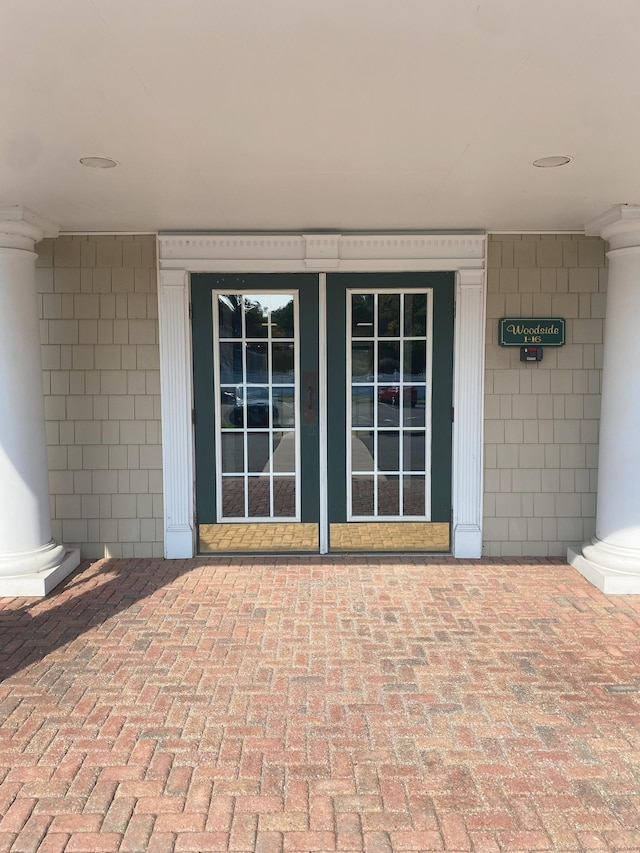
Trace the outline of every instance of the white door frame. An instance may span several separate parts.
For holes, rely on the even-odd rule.
[[[209,273],[356,272],[454,271],[456,286],[456,312],[454,332],[454,417],[452,443],[452,554],[459,558],[480,558],[482,549],[484,345],[486,288],[485,277],[486,237],[483,233],[459,234],[195,234],[166,233],[158,235],[158,281],[164,510],[164,552],[166,558],[189,558],[195,554],[195,491],[191,335],[189,310],[191,273]]]

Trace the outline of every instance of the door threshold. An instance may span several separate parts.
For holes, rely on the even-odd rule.
[[[195,554],[196,559],[216,558],[220,557],[244,559],[251,558],[269,558],[273,557],[282,558],[319,558],[324,559],[341,558],[386,558],[390,559],[397,558],[455,558],[451,552],[426,552],[404,551],[400,552],[388,551],[381,552],[377,551],[360,552],[350,551],[332,551],[321,555],[318,551],[205,551]]]

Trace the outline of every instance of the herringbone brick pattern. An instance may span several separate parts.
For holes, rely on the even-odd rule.
[[[320,557],[311,559],[152,561],[107,560],[85,567],[45,601],[5,600],[0,606],[0,853],[220,851],[287,853],[310,851],[517,853],[543,851],[640,851],[640,599],[604,596],[563,563],[362,558],[347,562]]]

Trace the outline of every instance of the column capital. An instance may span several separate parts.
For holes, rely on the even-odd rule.
[[[609,242],[611,249],[616,249],[640,246],[640,204],[619,204],[610,208],[602,214],[585,224],[585,235],[590,236],[599,236]]]
[[[20,205],[13,206],[0,206],[0,248],[19,249],[33,251],[35,244],[45,237],[58,237],[59,230],[57,226],[25,207]]]

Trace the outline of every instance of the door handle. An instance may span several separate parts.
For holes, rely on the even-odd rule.
[[[304,392],[302,419],[303,426],[312,426],[316,424],[317,418],[317,371],[303,371],[303,382]]]

